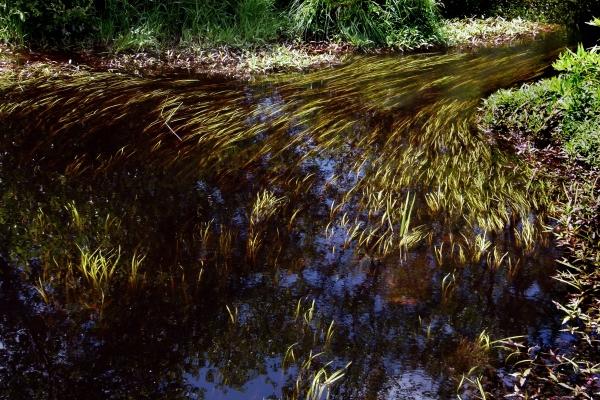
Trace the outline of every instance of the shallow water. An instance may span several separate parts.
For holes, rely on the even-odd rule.
[[[329,388],[331,399],[432,399],[455,398],[457,377],[476,366],[499,368],[491,375],[505,380],[499,353],[484,351],[477,340],[483,330],[493,338],[525,334],[530,346],[562,342],[550,297],[558,291],[550,277],[559,255],[541,226],[547,223],[547,183],[530,177],[529,169],[488,135],[473,129],[476,108],[488,93],[542,76],[565,44],[563,36],[553,35],[531,42],[461,53],[357,57],[345,66],[311,73],[271,77],[250,83],[181,79],[144,79],[100,73],[58,78],[34,78],[2,85],[0,161],[0,263],[0,398],[189,398],[224,399],[303,398],[316,372],[343,370],[346,375]],[[106,262],[94,278],[84,261]]]

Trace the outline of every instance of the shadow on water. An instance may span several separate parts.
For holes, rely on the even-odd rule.
[[[477,338],[484,329],[493,338],[527,333],[531,345],[546,345],[560,339],[550,297],[557,290],[549,277],[559,255],[542,227],[547,222],[549,188],[512,155],[497,147],[492,138],[472,128],[479,99],[496,90],[543,75],[564,45],[562,37],[550,36],[531,43],[462,53],[357,58],[342,67],[302,75],[280,76],[250,83],[173,79],[147,80],[102,73],[86,73],[60,78],[34,78],[1,84],[0,195],[0,396],[6,398],[194,398],[217,399],[320,398],[319,390],[341,399],[431,399],[455,397],[456,377],[476,366],[496,366],[499,379],[503,373],[496,351],[487,351]]]

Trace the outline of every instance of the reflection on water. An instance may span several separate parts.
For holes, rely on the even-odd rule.
[[[547,183],[536,180],[516,158],[495,145],[491,137],[472,129],[475,110],[484,95],[543,74],[564,43],[554,36],[531,43],[467,53],[357,58],[341,68],[307,74],[270,78],[250,84],[174,79],[149,80],[99,73],[57,78],[34,78],[2,85],[0,161],[0,309],[0,394],[6,398],[120,398],[129,397],[228,399],[309,398],[311,381],[330,391],[334,399],[435,399],[455,396],[455,377],[475,366],[499,365],[494,352],[484,352],[476,338],[484,330],[494,337],[528,333],[531,343],[543,345],[555,340],[556,326],[549,294],[555,290],[549,276],[558,255],[541,228],[547,208]]]

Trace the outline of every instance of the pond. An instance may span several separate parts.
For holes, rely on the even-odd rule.
[[[148,79],[98,72],[56,77],[34,77],[0,84],[0,398],[100,399],[143,398],[254,399],[453,399],[461,375],[478,366],[487,379],[510,382],[503,362],[504,352],[488,348],[485,340],[521,335],[530,347],[566,342],[551,299],[560,290],[551,278],[560,254],[547,231],[550,187],[499,140],[475,128],[476,110],[489,93],[543,76],[567,42],[563,35],[554,34],[509,46],[458,52],[356,57],[340,67],[302,74],[278,75],[247,82],[184,77]]]

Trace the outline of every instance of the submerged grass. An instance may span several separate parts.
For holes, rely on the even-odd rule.
[[[511,388],[481,379],[482,374],[467,373],[459,385],[459,392],[478,391],[481,399],[485,395],[520,399],[561,397],[570,398],[595,399],[598,395],[598,376],[600,361],[598,352],[600,317],[600,305],[598,291],[600,256],[600,222],[598,218],[600,207],[600,177],[592,173],[589,181],[566,184],[557,206],[557,224],[553,231],[560,246],[567,251],[567,257],[561,260],[562,269],[553,277],[569,287],[569,294],[566,300],[554,302],[562,316],[562,331],[571,338],[568,347],[556,348],[552,345],[537,349],[528,348],[518,337],[495,341],[502,346],[507,364],[511,367]],[[486,374],[495,373],[495,369],[488,365],[482,367]]]
[[[68,174],[103,173],[144,151],[154,155],[151,162],[160,168],[176,168],[180,175],[206,170],[219,171],[220,178],[239,177],[240,170],[276,163],[275,174],[265,170],[264,180],[270,184],[268,191],[257,188],[248,214],[249,230],[246,234],[221,223],[203,229],[203,236],[225,261],[235,244],[243,240],[250,259],[256,258],[264,244],[282,235],[286,226],[293,233],[310,207],[287,206],[298,203],[293,197],[310,198],[316,192],[333,200],[323,231],[335,250],[356,247],[381,256],[404,252],[428,240],[444,248],[461,263],[483,259],[497,267],[506,258],[483,255],[495,247],[478,245],[481,235],[502,233],[507,225],[516,225],[523,215],[534,215],[548,206],[546,181],[530,182],[525,173],[515,173],[513,158],[490,146],[485,137],[471,130],[471,113],[478,101],[459,97],[420,103],[414,113],[395,112],[393,107],[433,88],[451,93],[463,90],[465,72],[474,77],[510,82],[510,73],[499,72],[502,65],[519,66],[537,75],[536,59],[526,52],[516,57],[494,58],[492,63],[475,67],[466,54],[406,58],[402,64],[390,59],[366,58],[332,72],[317,72],[300,77],[294,83],[280,85],[278,95],[249,103],[245,94],[209,84],[200,90],[193,81],[172,81],[168,86],[106,74],[80,74],[67,79],[53,80],[44,76],[24,78],[5,89],[5,100],[0,107],[0,116],[25,119],[40,129],[45,129],[53,141],[68,143],[69,132],[84,124],[90,128],[78,134],[83,144],[108,129],[117,129],[134,111],[147,110],[140,129],[143,133],[134,150],[126,138],[98,153],[92,170],[83,168],[81,158],[66,167]],[[362,114],[376,116],[357,121],[338,105],[358,103]],[[526,249],[539,228],[524,224],[519,234]],[[441,68],[453,59],[464,70],[454,78]],[[332,172],[326,176],[319,172],[321,162],[332,163]],[[440,218],[444,221],[443,229],[433,228],[428,222]],[[380,80],[381,71],[394,71],[392,79]],[[423,88],[414,77],[415,72],[429,83]],[[55,114],[56,104],[71,112]],[[390,126],[387,121],[392,111],[397,116]],[[394,87],[393,96],[382,96]],[[220,104],[218,112],[213,112],[213,104]],[[358,79],[370,86],[355,85]],[[281,226],[275,232],[268,226]],[[274,193],[286,193],[286,199]]]
[[[91,252],[87,249],[78,246],[81,256],[77,267],[87,281],[104,296],[104,291],[109,285],[121,257],[120,249],[114,251],[104,252],[99,248]]]
[[[294,323],[301,326],[296,331],[312,333],[312,345],[308,354],[302,354],[300,348],[300,342],[296,342],[287,348],[282,362],[285,369],[289,369],[293,366],[297,367],[296,378],[292,387],[284,397],[287,400],[318,400],[329,399],[331,389],[342,380],[351,364],[351,361],[341,368],[334,369],[334,361],[321,361],[327,356],[334,334],[334,320],[327,327],[321,320],[316,318],[317,312],[314,299],[306,306],[303,298],[299,299],[294,311]]]

